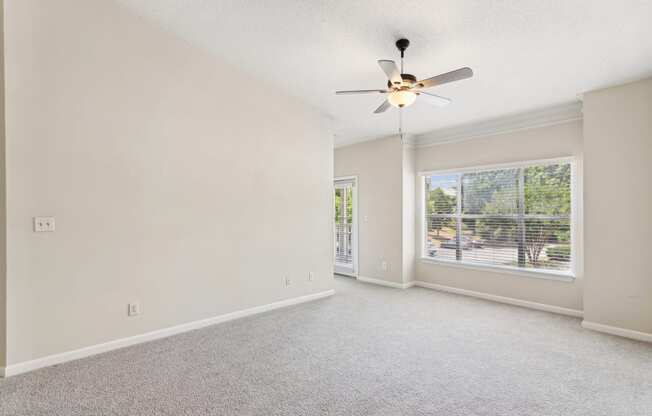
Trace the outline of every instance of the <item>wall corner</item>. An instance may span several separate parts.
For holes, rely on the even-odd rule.
[[[6,367],[7,363],[7,295],[6,238],[6,175],[5,150],[6,146],[5,129],[5,80],[4,69],[5,65],[4,58],[5,54],[4,49],[4,0],[0,0],[0,369]]]
[[[415,280],[416,244],[415,245],[416,232],[416,151],[414,146],[410,142],[402,144],[402,250],[402,283],[409,283]]]

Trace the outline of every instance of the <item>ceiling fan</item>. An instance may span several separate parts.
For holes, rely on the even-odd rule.
[[[390,60],[378,60],[379,65],[388,78],[387,88],[383,89],[336,91],[337,95],[356,94],[378,93],[386,95],[386,100],[373,112],[377,114],[385,112],[391,105],[398,108],[407,107],[414,103],[418,96],[423,97],[424,101],[437,106],[444,106],[450,104],[451,100],[442,96],[423,91],[425,89],[451,82],[466,79],[473,76],[473,71],[467,67],[462,68],[429,78],[418,81],[416,77],[411,74],[403,73],[403,63],[404,53],[410,43],[408,39],[400,39],[395,43],[401,54],[401,66],[400,70],[394,61]]]

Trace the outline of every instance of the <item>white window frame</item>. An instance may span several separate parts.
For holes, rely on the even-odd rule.
[[[358,278],[359,270],[359,244],[358,209],[358,175],[350,175],[346,176],[334,177],[333,184],[333,191],[332,195],[334,195],[335,187],[335,183],[339,181],[342,182],[349,182],[353,184],[352,189],[352,224],[353,246],[352,265],[353,271],[350,273],[342,270],[338,270],[334,260],[333,261],[334,273]],[[333,260],[335,258],[336,246],[333,238]],[[335,205],[333,199],[333,213],[330,217],[334,219]]]
[[[582,222],[581,160],[577,157],[559,157],[561,158],[542,159],[490,165],[470,166],[440,170],[433,170],[421,171],[417,173],[419,190],[417,194],[418,202],[417,206],[419,257],[419,262],[476,270],[509,274],[521,276],[572,282],[582,273]],[[429,176],[462,173],[471,173],[501,169],[520,168],[532,166],[554,164],[556,163],[569,163],[571,170],[571,213],[570,217],[571,247],[570,270],[566,271],[539,269],[528,269],[510,266],[480,264],[456,260],[437,259],[426,256],[425,250],[427,229],[425,198],[425,177]]]

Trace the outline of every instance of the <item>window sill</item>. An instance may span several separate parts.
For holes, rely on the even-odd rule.
[[[418,260],[423,263],[440,265],[444,266],[482,271],[503,274],[508,274],[517,276],[534,278],[567,282],[575,282],[575,275],[571,272],[564,272],[548,270],[542,270],[522,269],[514,267],[504,266],[498,266],[480,265],[455,261],[422,257]]]

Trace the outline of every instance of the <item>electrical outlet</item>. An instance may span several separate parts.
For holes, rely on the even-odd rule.
[[[308,277],[308,281],[313,281],[314,279],[314,274],[313,272],[309,272]]]
[[[128,316],[133,316],[140,315],[141,313],[141,311],[139,303],[135,302],[133,303],[129,303],[128,306]]]
[[[381,264],[381,268],[383,271],[387,271],[388,269],[388,263],[386,261],[382,261]]]
[[[284,279],[285,286],[288,287],[291,285],[291,280],[289,276],[285,276]]]
[[[34,217],[33,220],[34,232],[55,232],[55,217]]]

